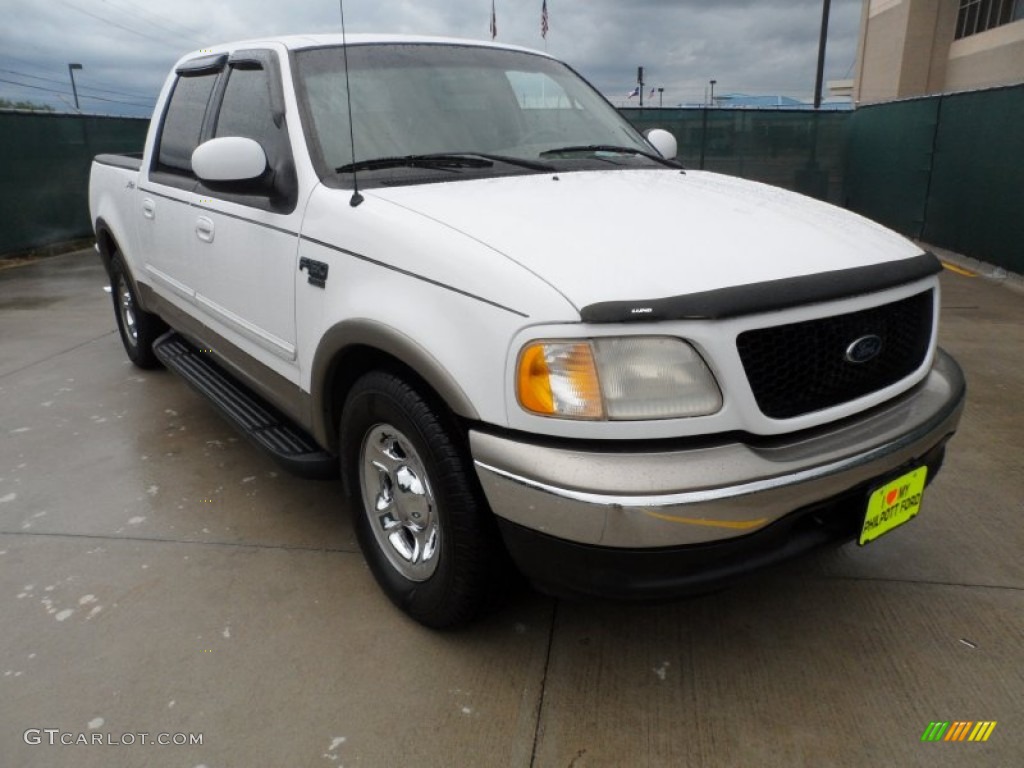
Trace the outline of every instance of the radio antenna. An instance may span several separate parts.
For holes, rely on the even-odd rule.
[[[351,152],[352,156],[353,194],[350,200],[351,207],[357,207],[365,200],[359,191],[357,175],[354,139],[354,125],[352,111],[351,91],[350,87],[347,44],[344,11],[344,0],[339,0],[341,19],[345,75]]]

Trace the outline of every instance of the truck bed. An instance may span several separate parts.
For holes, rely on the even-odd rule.
[[[142,152],[138,153],[116,154],[102,154],[95,156],[94,162],[115,167],[138,172],[141,168],[142,158]]]

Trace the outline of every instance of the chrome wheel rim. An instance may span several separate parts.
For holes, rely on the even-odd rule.
[[[138,330],[136,321],[134,304],[130,290],[123,274],[118,274],[116,289],[117,302],[125,337],[134,348],[138,343]]]
[[[410,581],[421,582],[430,578],[437,569],[440,553],[440,524],[430,482],[424,464],[409,439],[391,424],[377,424],[368,431],[363,441],[360,454],[360,480],[364,510],[378,545],[396,571]]]

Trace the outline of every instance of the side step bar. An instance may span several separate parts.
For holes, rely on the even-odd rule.
[[[153,345],[154,353],[167,368],[183,378],[189,385],[210,400],[220,413],[258,445],[266,450],[289,471],[301,476],[317,479],[332,479],[338,477],[338,463],[336,458],[319,447],[309,435],[259,396],[240,383],[176,332],[171,331],[159,338]]]

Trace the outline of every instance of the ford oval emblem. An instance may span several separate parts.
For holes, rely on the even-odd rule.
[[[883,339],[879,336],[874,334],[870,334],[861,337],[852,342],[847,348],[845,354],[845,360],[851,363],[858,364],[866,363],[879,355],[883,346]]]

